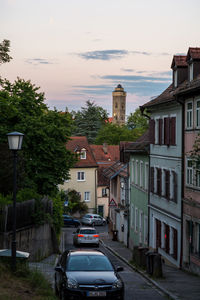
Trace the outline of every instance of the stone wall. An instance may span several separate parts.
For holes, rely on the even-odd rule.
[[[16,238],[17,250],[22,251],[29,252],[30,256],[29,261],[38,261],[45,257],[49,256],[53,253],[58,252],[58,244],[55,233],[49,224],[45,224],[40,226],[27,227],[16,230]],[[0,233],[0,249],[7,249],[11,248],[12,236],[12,231],[10,232]]]

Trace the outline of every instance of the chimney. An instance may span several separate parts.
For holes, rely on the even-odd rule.
[[[108,152],[107,145],[108,147],[107,143],[103,143],[103,148],[104,154],[107,154]]]

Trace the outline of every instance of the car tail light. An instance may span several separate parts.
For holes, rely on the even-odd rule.
[[[93,218],[93,216],[90,216],[90,218]]]
[[[95,235],[92,236],[94,237],[99,237],[99,235],[97,234]]]
[[[78,237],[84,237],[84,235],[82,234],[78,234]]]

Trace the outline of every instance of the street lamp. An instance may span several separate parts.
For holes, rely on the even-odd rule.
[[[12,132],[7,134],[8,139],[9,149],[12,150],[13,154],[13,159],[14,157],[13,164],[13,226],[12,245],[12,268],[14,272],[16,269],[16,190],[17,186],[16,182],[17,174],[16,170],[17,158],[17,151],[20,150],[21,150],[22,143],[24,134],[17,132]]]

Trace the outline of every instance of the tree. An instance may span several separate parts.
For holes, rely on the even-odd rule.
[[[138,131],[137,129],[131,130],[128,129],[127,126],[120,126],[116,124],[108,123],[106,123],[99,131],[97,137],[95,141],[95,144],[102,144],[105,142],[110,145],[117,145],[121,142],[119,141],[135,141],[139,136]]]
[[[3,149],[3,145],[7,145],[7,139],[6,135],[8,132],[17,131],[24,133],[23,147],[19,154],[21,158],[23,169],[23,178],[21,182],[22,187],[35,188],[38,193],[49,195],[57,190],[59,184],[63,184],[64,180],[67,180],[69,176],[69,170],[73,165],[75,161],[75,157],[71,152],[66,149],[66,143],[71,135],[72,119],[70,113],[61,113],[54,109],[53,111],[49,110],[44,103],[44,93],[39,92],[39,88],[30,82],[18,78],[13,84],[6,80],[0,80],[0,141],[1,149]],[[0,159],[0,170],[2,167],[2,162]],[[3,193],[9,193],[9,190],[5,191]]]
[[[10,41],[5,39],[1,44],[0,42],[0,64],[2,64],[10,61],[13,58],[8,54],[10,51]]]
[[[131,129],[132,129],[136,128],[141,130],[142,134],[147,130],[149,126],[148,122],[148,118],[142,115],[140,110],[138,107],[133,114],[132,112],[128,117],[127,122],[127,127]],[[144,113],[147,115],[149,115],[146,112]]]
[[[87,136],[89,143],[94,143],[94,142],[99,130],[108,118],[108,116],[107,112],[103,108],[96,105],[88,100],[86,103],[86,107],[81,107],[81,111],[75,112],[73,112],[74,116],[74,126],[73,135],[76,136]]]
[[[66,213],[75,214],[73,213],[79,212],[81,214],[86,213],[88,211],[88,207],[86,203],[81,201],[81,199],[80,195],[77,191],[73,189],[74,190],[68,190],[67,192],[68,206],[64,209]]]

